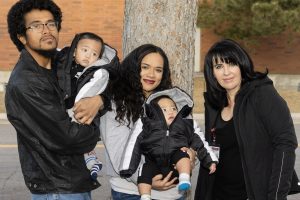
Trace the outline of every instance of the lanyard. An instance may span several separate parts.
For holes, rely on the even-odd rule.
[[[216,131],[215,133],[216,128],[215,127],[210,130],[210,131],[212,138],[213,145],[214,144],[216,144]]]
[[[218,113],[215,118],[213,122],[212,127],[210,130],[210,132],[212,140],[212,144],[214,144],[215,146],[216,142],[216,122],[218,118],[221,113],[221,111],[219,112]]]

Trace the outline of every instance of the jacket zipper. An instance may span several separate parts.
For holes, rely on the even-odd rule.
[[[255,198],[254,196],[252,187],[250,183],[247,166],[246,163],[244,156],[244,147],[242,145],[240,132],[238,131],[240,127],[238,126],[237,128],[237,123],[235,123],[239,120],[233,119],[234,121],[234,126],[236,134],[238,144],[240,153],[241,160],[242,164],[243,172],[245,176],[244,176],[246,188],[246,191],[249,199],[254,198]],[[235,110],[233,116],[236,116]],[[248,187],[250,190],[249,192],[247,189]],[[233,109],[236,110],[236,109],[237,108]]]
[[[164,139],[163,153],[164,155],[164,161],[167,161],[167,157],[168,143],[169,133],[169,129],[167,129],[166,132]]]

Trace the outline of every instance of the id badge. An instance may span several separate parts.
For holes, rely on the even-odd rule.
[[[219,160],[220,150],[220,146],[216,144],[214,145],[212,145],[210,146],[213,152]]]

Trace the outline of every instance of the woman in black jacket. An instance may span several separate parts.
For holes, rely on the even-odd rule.
[[[294,192],[299,191],[299,186],[291,186],[292,178],[297,185],[298,180],[294,172],[295,154],[297,143],[293,122],[287,104],[277,92],[274,87],[272,82],[267,76],[268,72],[262,73],[254,71],[252,60],[244,49],[238,44],[231,40],[223,40],[213,45],[206,55],[204,73],[208,91],[204,94],[205,98],[205,117],[206,139],[214,147],[213,149],[219,150],[219,163],[215,174],[209,175],[207,170],[201,166],[195,196],[196,200],[243,200],[248,199],[255,200],[278,199],[286,199],[289,192]]]

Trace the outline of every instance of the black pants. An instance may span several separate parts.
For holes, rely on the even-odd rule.
[[[144,183],[152,185],[152,178],[157,175],[162,173],[163,177],[167,176],[170,171],[174,171],[173,172],[171,179],[179,176],[178,171],[174,169],[174,166],[180,159],[185,158],[189,158],[189,156],[187,153],[180,150],[176,150],[178,151],[175,151],[170,160],[171,166],[165,166],[161,167],[156,163],[146,158],[145,162],[141,168],[139,170],[138,183]],[[175,183],[178,183],[178,180],[176,180]]]

